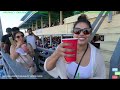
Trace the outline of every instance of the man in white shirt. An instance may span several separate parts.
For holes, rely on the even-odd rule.
[[[30,44],[34,50],[35,52],[34,63],[35,61],[38,71],[39,69],[38,57],[37,50],[37,44],[36,46],[37,38],[36,39],[37,36],[33,34],[35,33],[33,33],[31,28],[29,28],[27,29],[28,35],[26,37],[26,42]]]
[[[26,37],[26,42],[31,44],[33,49],[35,50],[36,48],[36,37],[33,33],[31,28],[30,28],[27,30],[28,34]]]

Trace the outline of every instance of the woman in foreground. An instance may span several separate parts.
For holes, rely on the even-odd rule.
[[[77,58],[75,62],[67,63],[66,62],[64,56],[71,57],[73,56],[70,54],[65,54],[66,50],[67,52],[71,52],[74,50],[70,49],[67,49],[63,47],[65,46],[69,46],[69,44],[67,43],[63,43],[59,44],[57,48],[51,56],[47,58],[44,64],[44,68],[49,74],[55,78],[61,77],[59,78],[64,79],[97,79],[105,79],[106,77],[106,73],[104,61],[102,56],[99,50],[91,44],[89,43],[89,39],[92,32],[92,28],[90,23],[86,17],[86,15],[82,14],[82,15],[78,17],[78,19],[75,23],[72,32],[73,32],[73,36],[74,38],[78,38],[77,49]],[[79,64],[80,62],[80,66]]]

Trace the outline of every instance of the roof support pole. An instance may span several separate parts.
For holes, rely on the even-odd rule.
[[[44,49],[44,35],[42,35],[42,43]]]
[[[48,11],[49,23],[49,28],[51,25],[51,15],[50,11]]]
[[[33,24],[32,22],[32,31],[34,29]]]
[[[38,28],[38,24],[36,19],[36,31]]]
[[[60,25],[64,24],[63,23],[63,11],[60,11]]]
[[[112,11],[113,13],[114,16],[116,13],[116,11]]]
[[[43,17],[41,17],[41,28],[43,28]]]
[[[50,46],[52,46],[52,35],[50,35]]]
[[[28,28],[31,28],[31,26],[30,24]]]

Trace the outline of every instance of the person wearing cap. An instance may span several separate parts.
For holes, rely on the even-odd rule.
[[[9,39],[9,36],[10,38],[12,34],[11,33],[12,29],[10,28],[6,28],[6,30],[7,34],[2,36],[1,41],[1,48],[4,49],[5,52],[10,54],[10,49],[11,43]]]

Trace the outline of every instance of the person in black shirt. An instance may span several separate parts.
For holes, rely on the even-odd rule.
[[[11,44],[9,38],[10,36],[11,38],[11,31],[12,29],[11,28],[7,28],[6,30],[7,34],[2,36],[1,41],[1,48],[3,48],[5,52],[10,54],[10,48]]]

